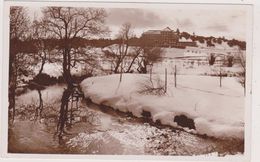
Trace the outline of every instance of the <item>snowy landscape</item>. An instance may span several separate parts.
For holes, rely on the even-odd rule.
[[[220,27],[218,36],[212,36],[207,33],[199,33],[194,26],[193,31],[185,31],[185,25],[173,26],[175,21],[166,20],[158,27],[156,23],[146,24],[140,20],[133,21],[132,16],[139,12],[143,13],[144,17],[157,15],[163,17],[156,9],[140,9],[53,7],[43,7],[36,11],[27,6],[10,7],[10,51],[9,84],[9,104],[8,153],[86,154],[125,155],[142,155],[229,156],[244,155],[245,132],[246,66],[246,42],[240,39],[243,35],[236,35],[235,30],[230,29],[235,35],[225,35]],[[235,14],[240,14],[241,7],[231,13],[227,12],[226,19],[231,21]],[[124,21],[116,16],[121,13],[127,14],[129,21]],[[37,12],[39,16],[31,18],[32,11]],[[191,12],[200,13],[199,7]],[[235,21],[243,22],[247,20],[241,19]],[[223,23],[217,16],[216,21]],[[242,24],[236,28],[243,28]]]

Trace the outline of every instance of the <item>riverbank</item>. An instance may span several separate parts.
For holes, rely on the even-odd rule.
[[[119,83],[119,74],[106,76],[87,78],[80,84],[86,98],[90,98],[95,104],[102,104],[123,112],[131,113],[137,117],[149,117],[155,122],[160,122],[161,124],[184,129],[188,132],[220,138],[235,138],[243,140],[244,136],[244,101],[243,88],[234,78],[228,77],[223,79],[222,87],[219,87],[218,83],[219,83],[218,77],[202,76],[178,76],[178,83],[176,88],[174,87],[173,76],[169,74],[168,79],[167,92],[164,94],[156,92],[149,93],[141,93],[144,87],[150,86],[149,75],[133,74],[123,74],[122,82]],[[162,75],[153,76],[152,87],[157,90],[164,78]]]
[[[66,133],[63,135],[61,143],[55,134],[59,115],[61,97],[66,85],[54,85],[40,91],[35,90],[31,90],[17,97],[17,115],[13,124],[9,128],[9,134],[8,153],[37,153],[60,154],[68,153],[71,154],[100,154],[113,155],[111,154],[124,155],[185,155],[189,156],[194,155],[227,156],[225,155],[240,155],[244,153],[244,139],[230,138],[224,139],[199,135],[189,131],[183,131],[181,127],[177,128],[153,121],[148,112],[144,113],[144,117],[136,117],[130,112],[126,113],[105,105],[94,103],[87,99],[78,100],[78,109],[74,113],[74,119],[71,126],[66,127]],[[42,103],[42,107],[39,108],[40,103]]]
[[[47,118],[48,114],[44,115],[37,120],[31,120],[32,110],[26,114],[26,117],[22,118],[17,117],[14,123],[9,130],[9,153],[32,153],[65,154],[63,153],[74,154],[125,155],[184,155],[189,156],[209,154],[211,156],[221,156],[243,154],[244,150],[244,144],[243,140],[239,140],[233,139],[225,140],[207,137],[203,137],[185,132],[180,130],[165,126],[156,124],[144,118],[137,118],[128,113],[116,111],[112,108],[95,104],[88,100],[82,100],[79,104],[79,110],[78,114],[82,117],[70,127],[66,129],[67,134],[64,135],[62,144],[58,140],[55,136],[56,126],[56,122]],[[54,114],[48,109],[59,110],[59,104],[57,103],[60,99],[59,94],[64,87],[56,85],[49,87],[43,91],[44,112],[58,116],[58,113]],[[37,108],[37,97],[32,90],[29,94],[24,94],[22,97],[27,99],[27,103],[22,103],[33,108]],[[54,107],[49,108],[49,103]]]

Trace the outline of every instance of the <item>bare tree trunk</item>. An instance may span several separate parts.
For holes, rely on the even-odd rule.
[[[123,69],[123,61],[121,62],[120,75],[120,83],[122,81]]]
[[[13,109],[12,110],[12,116],[11,114],[12,118],[11,117],[12,121],[13,122],[14,122],[15,114],[16,114],[15,101],[15,92],[16,88],[14,87],[13,87],[12,86],[11,91],[9,103],[9,107],[10,105],[9,110]]]
[[[13,58],[14,59],[10,60],[9,75],[9,91],[8,95],[9,101],[9,119],[10,119],[14,122],[16,108],[15,107],[15,100],[17,83],[17,77],[16,60],[16,54],[12,54]],[[12,110],[12,115],[11,113]]]
[[[71,67],[70,62],[71,58],[70,57],[70,51],[67,47],[64,51],[63,56],[63,76],[65,80],[67,85],[68,85],[68,89],[69,88],[73,87],[73,82],[70,70],[70,65]]]
[[[139,55],[135,55],[128,68],[126,72],[129,73],[132,67],[132,66],[134,63],[136,59]]]
[[[146,75],[147,71],[147,67],[148,63],[145,59],[144,61],[144,69],[143,70],[145,71],[143,71]]]
[[[118,70],[120,66],[121,60],[121,59],[120,57],[116,63],[116,66],[114,70],[114,73],[118,73]]]
[[[43,74],[42,73],[43,69],[46,62],[47,56],[47,55],[44,51],[44,56],[40,58],[42,59],[42,60],[40,69],[37,75]]]

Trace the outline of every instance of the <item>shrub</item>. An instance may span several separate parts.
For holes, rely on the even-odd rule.
[[[228,67],[232,67],[233,66],[234,56],[228,56],[227,59],[227,65]]]
[[[155,80],[155,84],[154,85],[153,81],[147,80],[141,83],[140,83],[139,87],[140,87],[138,92],[141,94],[153,95],[157,95],[161,96],[165,94],[165,90],[164,83],[159,77]]]

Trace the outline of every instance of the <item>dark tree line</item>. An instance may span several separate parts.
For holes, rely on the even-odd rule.
[[[237,46],[241,49],[244,50],[246,49],[246,42],[244,41],[240,41],[235,39],[229,40],[224,37],[220,37],[216,38],[212,36],[207,37],[205,36],[201,36],[193,34],[189,34],[188,32],[177,32],[179,36],[180,37],[184,37],[186,39],[191,39],[193,41],[197,41],[201,43],[206,43],[208,47],[213,47],[215,46],[214,43],[221,44],[223,42],[227,42],[227,43],[230,47]]]

